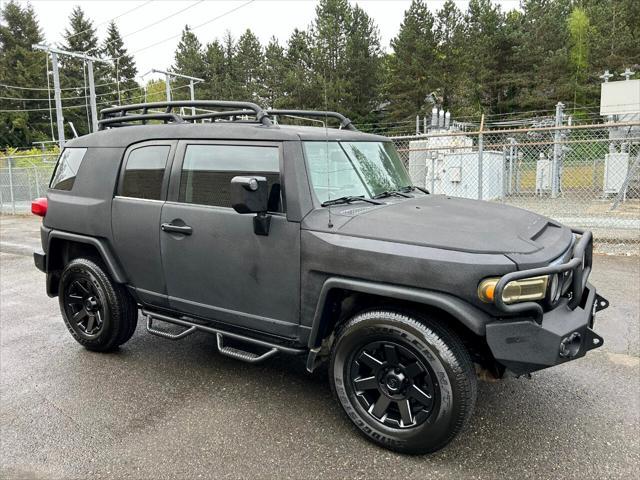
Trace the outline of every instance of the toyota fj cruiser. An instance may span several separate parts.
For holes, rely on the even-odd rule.
[[[99,132],[68,141],[60,156],[45,199],[34,200],[32,211],[44,217],[41,229],[42,251],[34,253],[35,265],[46,274],[47,295],[58,296],[64,322],[75,339],[89,350],[110,351],[129,340],[136,328],[139,308],[150,333],[176,340],[198,330],[216,334],[219,353],[249,362],[259,362],[279,353],[305,356],[309,373],[328,359],[331,388],[351,421],[368,439],[393,450],[410,453],[432,452],[448,444],[470,419],[476,398],[477,370],[501,378],[507,369],[518,376],[576,359],[604,342],[592,329],[596,312],[608,305],[588,281],[592,265],[592,234],[571,229],[543,216],[501,204],[435,195],[413,185],[391,141],[384,137],[358,132],[348,119],[335,112],[265,110],[250,102],[153,102],[102,110]],[[339,122],[339,128],[277,124],[275,118],[300,117]]]

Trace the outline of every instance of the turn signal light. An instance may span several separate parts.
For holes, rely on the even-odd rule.
[[[47,198],[39,198],[32,201],[31,208],[31,212],[35,215],[43,217],[47,214],[48,202]]]

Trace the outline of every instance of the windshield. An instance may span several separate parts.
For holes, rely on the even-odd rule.
[[[363,196],[367,198],[371,198],[384,192],[402,189],[411,185],[411,181],[392,143],[388,142],[338,142],[306,141],[304,145],[312,187],[317,198],[321,203],[333,199],[345,196]]]

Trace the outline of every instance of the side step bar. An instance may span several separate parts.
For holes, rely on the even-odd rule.
[[[221,354],[240,360],[251,363],[257,363],[265,360],[280,352],[292,355],[296,355],[306,353],[307,349],[301,349],[284,346],[262,340],[249,337],[236,333],[226,331],[216,328],[195,323],[184,318],[178,318],[142,309],[141,314],[147,317],[147,331],[152,334],[166,339],[175,340],[182,339],[198,330],[217,335],[217,347]],[[226,337],[270,349],[260,355],[224,345],[224,338]],[[173,334],[153,327],[153,320],[156,320],[185,327],[187,329],[177,334]]]

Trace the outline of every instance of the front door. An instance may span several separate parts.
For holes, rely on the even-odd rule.
[[[300,224],[286,220],[281,193],[282,145],[270,143],[239,143],[183,141],[179,143],[172,171],[168,200],[163,207],[161,217],[162,230],[160,244],[170,306],[179,311],[243,327],[291,337],[296,336],[299,319]],[[235,175],[263,175],[269,180],[271,225],[269,236],[255,235],[253,225],[253,215],[236,213],[231,207],[229,193],[231,180]]]

